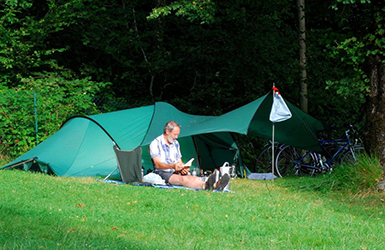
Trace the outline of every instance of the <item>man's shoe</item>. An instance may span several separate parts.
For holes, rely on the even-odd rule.
[[[228,174],[227,173],[223,175],[217,183],[217,185],[215,189],[219,191],[223,191],[223,190],[227,185],[229,182],[230,178]]]
[[[205,190],[212,190],[214,189],[215,179],[215,175],[211,174],[211,176],[210,174],[205,184]]]

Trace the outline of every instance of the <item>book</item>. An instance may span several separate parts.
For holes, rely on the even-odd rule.
[[[184,164],[184,167],[191,167],[192,165],[193,160],[194,162],[194,158],[191,158],[188,162]]]

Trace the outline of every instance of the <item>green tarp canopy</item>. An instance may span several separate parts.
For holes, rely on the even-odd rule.
[[[145,169],[153,169],[148,152],[148,146],[154,138],[160,135],[163,131],[164,124],[170,120],[176,120],[181,126],[181,133],[178,139],[180,143],[184,161],[195,158],[193,166],[202,169],[213,169],[219,167],[225,162],[236,163],[238,174],[242,175],[247,168],[242,161],[239,150],[232,133],[255,135],[270,140],[272,136],[272,122],[268,121],[273,99],[272,94],[267,94],[261,98],[221,116],[203,116],[187,114],[164,102],[158,102],[152,105],[85,117],[79,116],[73,117],[66,121],[56,133],[32,149],[5,166],[1,169],[11,168],[16,166],[25,170],[37,170],[62,176],[107,176],[118,166],[112,146],[116,145],[123,150],[132,150],[138,147],[142,147],[142,164]],[[324,128],[319,121],[306,114],[291,104],[286,102],[293,115],[291,119],[275,124],[275,140],[287,144],[301,148],[316,151],[320,151],[316,133]],[[112,177],[118,177],[120,173],[116,172]]]

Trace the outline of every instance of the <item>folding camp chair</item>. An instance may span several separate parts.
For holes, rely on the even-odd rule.
[[[113,147],[116,156],[118,168],[123,182],[127,184],[135,182],[142,182],[142,150],[140,146],[135,149],[130,151],[120,150],[115,144]],[[109,177],[116,169],[109,175],[105,179]]]

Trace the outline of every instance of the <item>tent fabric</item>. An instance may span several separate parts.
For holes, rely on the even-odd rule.
[[[181,132],[179,138],[183,159],[196,158],[192,166],[202,169],[213,169],[219,167],[225,162],[237,163],[237,173],[243,175],[243,170],[248,168],[243,164],[238,147],[231,133],[248,134],[270,139],[272,135],[272,123],[269,119],[273,98],[272,94],[267,94],[252,102],[221,116],[203,116],[187,114],[180,111],[168,103],[158,102],[153,105],[118,111],[85,117],[74,117],[66,121],[56,133],[35,147],[2,168],[7,168],[23,161],[37,157],[39,164],[48,166],[53,173],[59,176],[106,176],[117,167],[116,157],[112,147],[116,145],[123,150],[132,150],[138,147],[142,148],[142,164],[146,171],[153,168],[147,148],[153,139],[163,133],[164,124],[171,120],[177,121],[181,126]],[[289,108],[293,115],[291,119],[275,124],[275,139],[279,142],[305,149],[320,151],[316,131],[324,129],[321,123],[286,101]],[[120,177],[117,170],[112,177]]]

